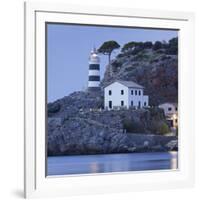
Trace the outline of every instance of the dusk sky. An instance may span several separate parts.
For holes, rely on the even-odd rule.
[[[48,38],[47,43],[48,46],[47,53],[48,64],[47,69],[47,94],[48,102],[52,102],[58,99],[68,95],[73,92],[83,90],[87,88],[88,74],[88,59],[91,50],[94,45],[97,49],[103,42],[110,40],[115,40],[123,47],[124,44],[133,41],[152,41],[152,42],[165,40],[166,41],[174,37],[178,37],[178,32],[169,30],[144,29],[128,28],[106,27],[92,26],[88,26],[57,24],[48,24],[47,29]],[[102,78],[105,71],[105,67],[108,62],[107,56],[100,55],[101,61],[100,65],[101,77]],[[113,52],[112,59],[119,53],[120,49]]]

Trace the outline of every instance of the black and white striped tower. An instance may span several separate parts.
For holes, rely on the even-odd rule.
[[[97,50],[94,47],[93,50],[91,52],[89,59],[89,71],[88,86],[88,90],[91,91],[95,91],[100,90],[100,58],[99,58]]]

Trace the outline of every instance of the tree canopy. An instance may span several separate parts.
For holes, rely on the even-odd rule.
[[[107,41],[102,44],[98,50],[98,52],[104,54],[104,55],[108,55],[109,62],[110,64],[111,53],[112,55],[113,50],[120,48],[120,46],[116,41],[112,40],[111,41]]]
[[[136,42],[132,41],[133,42],[129,42],[124,45],[121,50],[123,52],[128,51],[133,49],[137,44]]]
[[[144,48],[152,48],[153,45],[151,41],[148,41],[143,43]]]
[[[162,48],[162,42],[158,41],[157,40],[153,46],[153,50],[157,50]]]
[[[170,54],[174,55],[178,54],[178,38],[176,37],[177,38],[173,38],[170,40],[169,41],[167,53]]]

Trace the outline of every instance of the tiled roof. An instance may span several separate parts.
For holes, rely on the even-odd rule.
[[[144,87],[132,81],[127,81],[117,80],[116,82],[122,83],[121,84],[126,86],[130,88],[139,88],[143,89]]]
[[[130,88],[144,89],[144,87],[132,81],[117,80],[116,80],[114,81],[113,81],[104,86],[104,88],[105,88],[114,83],[117,82],[129,88]]]
[[[178,103],[174,102],[166,102],[159,105],[160,106],[164,104],[170,104],[174,106],[178,106]]]

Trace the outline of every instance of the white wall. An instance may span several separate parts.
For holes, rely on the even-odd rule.
[[[125,86],[117,82],[114,83],[105,88],[104,93],[104,103],[105,107],[108,107],[108,102],[111,101],[112,101],[112,105],[115,106],[121,106],[121,101],[124,101],[124,106],[128,107],[129,104],[128,99],[128,88]],[[122,94],[121,96],[121,90],[125,91],[124,92],[123,96]],[[110,96],[109,94],[109,90],[111,90],[112,94]]]
[[[178,113],[176,110],[176,107],[178,107],[173,105],[173,104],[168,103],[164,103],[164,104],[159,105],[159,108],[162,108],[164,111],[165,115],[168,115]],[[172,108],[171,109],[169,112],[168,108]]]
[[[143,106],[150,106],[149,105],[149,96],[145,95],[143,97]],[[145,104],[146,101],[146,105]]]
[[[1,66],[0,81],[0,86],[1,96],[0,100],[1,110],[0,120],[1,124],[1,141],[0,148],[1,152],[0,179],[1,188],[0,192],[0,196],[2,200],[22,199],[23,177],[23,0],[0,0],[0,22],[1,26],[0,37],[0,53],[1,57],[0,62]],[[84,0],[84,5],[94,5],[113,6],[134,8],[151,9],[183,11],[192,11],[196,12],[196,85],[196,102],[200,102],[200,92],[199,88],[200,82],[200,62],[199,58],[200,48],[200,31],[199,27],[200,21],[200,9],[199,0],[169,0],[165,1],[159,0],[103,0],[99,1],[89,0]],[[186,188],[182,189],[162,191],[140,192],[121,194],[100,195],[69,198],[66,200],[123,200],[161,200],[172,200],[176,199],[185,200],[198,200],[200,195],[200,147],[199,143],[200,139],[199,129],[200,109],[200,105],[196,103],[196,157],[196,186],[191,189]],[[83,0],[65,0],[65,2],[74,3],[83,3]]]
[[[134,106],[138,107],[139,103],[138,105],[139,101],[141,102],[141,107],[142,107],[144,106],[144,102],[146,102],[147,104],[146,106],[148,106],[148,100],[148,96],[144,95],[143,94],[143,89],[135,89],[129,88],[129,105],[131,105],[131,101],[133,101],[133,106]],[[132,89],[133,91],[133,96],[131,93]],[[137,95],[135,95],[135,91],[137,91]],[[139,96],[139,90],[141,94]]]
[[[138,107],[140,101],[140,107],[142,107],[144,106],[144,102],[146,102],[146,106],[148,106],[148,96],[143,96],[143,89],[129,88],[120,83],[116,82],[108,86],[104,89],[104,107],[108,109],[110,109],[109,106],[109,101],[112,101],[112,109],[114,106],[121,107],[121,101],[124,101],[124,107],[129,108],[131,105],[131,101],[133,101],[133,106]],[[122,96],[121,91],[122,89],[124,92],[124,94]],[[109,95],[109,91],[111,91],[111,95]],[[133,94],[132,96],[132,92],[133,90]],[[136,91],[137,93],[137,94],[135,93]],[[140,91],[140,96],[139,94]]]

